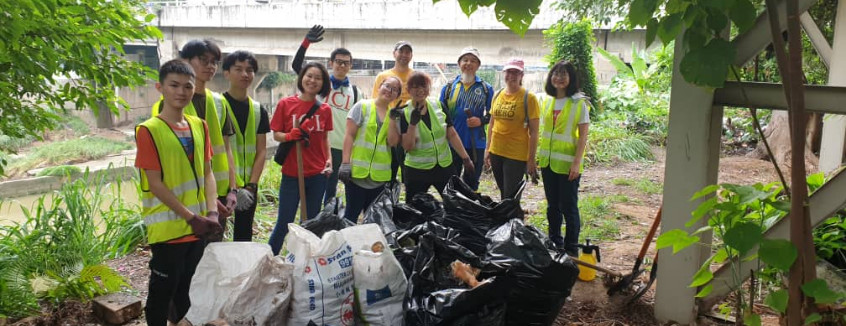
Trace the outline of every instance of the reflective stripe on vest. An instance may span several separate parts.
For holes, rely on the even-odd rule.
[[[449,167],[452,163],[452,157],[446,137],[446,129],[445,114],[440,108],[438,102],[433,102],[427,99],[427,106],[428,114],[431,124],[431,129],[424,123],[417,123],[417,141],[414,148],[406,154],[405,165],[413,168],[427,170],[433,168],[436,163],[442,167]],[[413,106],[409,104],[405,109],[405,116],[407,121],[410,121],[410,114]]]
[[[226,103],[229,110],[227,110],[235,130],[235,137],[229,137],[232,144],[235,168],[237,187],[244,187],[250,181],[252,174],[252,169],[256,156],[257,120],[260,116],[260,103],[248,97],[249,109],[245,128],[242,132],[230,104]]]
[[[179,200],[183,205],[196,214],[205,214],[205,199],[204,182],[205,135],[202,120],[193,116],[185,115],[185,120],[189,123],[194,145],[194,161],[192,165],[180,141],[175,133],[166,122],[157,117],[152,118],[139,125],[146,127],[149,131],[159,156],[161,171],[162,182]],[[145,171],[141,169],[140,195],[144,222],[147,227],[147,242],[151,244],[163,242],[192,234],[192,230],[185,220],[174,212],[149,190],[149,181]]]
[[[216,180],[218,196],[225,196],[229,190],[229,167],[224,144],[222,132],[222,126],[228,109],[228,102],[226,102],[222,95],[205,89],[206,97],[205,105],[206,107],[205,118],[209,131],[209,137],[211,142],[213,154],[212,161],[212,167]],[[192,101],[189,101],[189,103],[184,109],[184,115],[198,116]],[[159,110],[162,100],[153,105],[152,112],[153,118],[159,114]]]
[[[539,148],[537,154],[539,166],[543,168],[550,167],[553,172],[561,174],[568,174],[571,166],[575,159],[576,149],[577,143],[580,137],[579,132],[578,123],[581,117],[581,108],[584,104],[584,99],[575,100],[567,97],[567,101],[556,119],[554,117],[555,98],[548,98],[544,102],[541,118]],[[580,164],[580,172],[583,172],[583,164]]]
[[[380,129],[378,123],[378,114],[373,100],[367,100],[362,103],[362,117],[367,117],[366,122],[358,129],[351,153],[351,170],[353,178],[363,179],[369,176],[373,181],[386,182],[390,180],[392,172],[391,167],[392,158],[390,149],[387,143],[387,136],[391,119],[385,119]]]

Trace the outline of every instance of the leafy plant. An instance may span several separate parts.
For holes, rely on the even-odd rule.
[[[26,220],[19,224],[0,226],[0,299],[0,316],[21,317],[37,312],[39,298],[53,303],[60,302],[68,298],[89,299],[97,295],[117,290],[126,285],[121,277],[102,264],[105,259],[119,257],[137,247],[143,240],[143,225],[138,208],[123,202],[120,196],[121,183],[118,181],[118,193],[110,194],[106,190],[108,185],[103,176],[96,177],[87,173],[82,178],[64,185],[51,195],[49,204],[46,195],[39,198],[31,209],[22,207]]]
[[[582,92],[589,97],[594,108],[598,107],[596,80],[596,75],[593,63],[593,45],[595,41],[593,34],[592,22],[586,19],[573,23],[566,23],[562,20],[544,31],[545,38],[552,51],[545,57],[550,67],[559,61],[563,60],[570,61],[575,67],[577,71]],[[592,110],[590,115],[594,116],[596,110]]]
[[[57,125],[52,122],[60,117],[67,104],[78,109],[88,108],[98,110],[98,103],[104,103],[116,114],[119,108],[128,108],[128,104],[115,93],[115,88],[142,85],[155,76],[154,71],[140,63],[125,59],[124,44],[137,40],[152,40],[162,38],[161,32],[150,23],[156,15],[146,13],[144,1],[138,0],[115,1],[101,0],[86,0],[70,1],[0,1],[0,12],[4,13],[4,23],[0,28],[0,53],[4,54],[0,60],[0,105],[3,109],[0,125],[0,133],[12,138],[39,137],[45,129],[52,129]],[[0,175],[5,166],[0,161]]]
[[[48,167],[40,171],[35,175],[40,176],[60,176],[58,177],[69,175],[73,175],[81,173],[83,171],[79,167],[71,165],[61,165],[59,166]]]
[[[692,214],[692,218],[686,223],[686,227],[691,227],[703,218],[707,218],[707,225],[693,232],[679,229],[670,230],[661,235],[657,241],[657,248],[673,247],[673,254],[699,242],[699,234],[712,230],[716,239],[711,246],[714,254],[705,261],[693,277],[690,287],[701,287],[697,297],[707,296],[713,289],[713,274],[711,270],[712,264],[722,264],[732,259],[755,260],[759,262],[759,272],[763,267],[762,262],[779,274],[786,274],[798,256],[798,250],[790,241],[782,239],[768,239],[764,237],[764,232],[785,216],[790,210],[789,200],[784,196],[780,183],[773,183],[765,185],[759,184],[747,186],[724,184],[708,186],[695,194],[691,200],[700,200],[706,198]],[[740,272],[733,263],[732,273],[735,283],[730,286],[737,292],[736,317],[743,320],[748,324],[760,324],[760,318],[751,308],[752,303],[746,301],[748,288],[742,286]],[[845,295],[832,292],[823,280],[816,279],[803,285],[802,290],[805,295],[812,297],[820,304],[831,303]],[[764,303],[784,315],[789,299],[788,294],[783,285],[778,285],[771,289]],[[823,183],[822,174],[808,176],[808,183],[812,192]],[[759,247],[756,254],[750,253],[754,247]],[[780,281],[781,277],[774,277],[773,280]]]
[[[586,158],[588,163],[607,163],[617,161],[650,161],[654,159],[650,143],[651,139],[646,136],[634,133],[624,128],[621,128],[610,123],[599,123],[592,126],[589,137],[589,145],[587,149]]]

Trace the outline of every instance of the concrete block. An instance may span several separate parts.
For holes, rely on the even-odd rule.
[[[93,300],[93,310],[95,315],[102,320],[110,324],[122,324],[127,322],[140,316],[142,312],[142,308],[141,299],[124,293],[114,293],[98,297]]]

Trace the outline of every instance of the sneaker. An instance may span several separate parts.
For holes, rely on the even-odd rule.
[[[563,240],[564,239],[559,236],[557,237],[555,236],[551,236],[550,239],[558,250],[563,250],[565,249],[565,245]]]

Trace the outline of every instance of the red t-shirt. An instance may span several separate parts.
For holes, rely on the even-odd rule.
[[[136,140],[137,152],[135,166],[140,169],[161,171],[161,166],[157,150],[149,130],[145,127],[141,126],[136,133]],[[180,140],[190,160],[193,160],[193,140],[190,127],[186,124],[183,128],[169,123],[168,124]],[[205,155],[204,160],[209,161],[212,157],[212,149],[208,131],[208,127],[205,121],[203,121],[205,138]],[[172,244],[190,242],[199,240],[199,238],[192,234],[180,238],[167,241],[167,243]],[[198,214],[201,212],[194,212]]]
[[[303,162],[304,176],[308,177],[319,174],[323,171],[327,158],[328,140],[327,136],[329,131],[333,130],[332,113],[329,105],[323,102],[312,117],[311,126],[308,131],[309,137],[309,146],[303,148]],[[307,102],[300,100],[296,95],[280,99],[270,123],[270,128],[275,132],[288,133],[293,127],[294,121],[299,119],[309,111],[315,102]],[[297,177],[296,151],[294,147],[286,158],[282,168],[282,173],[287,176]]]

